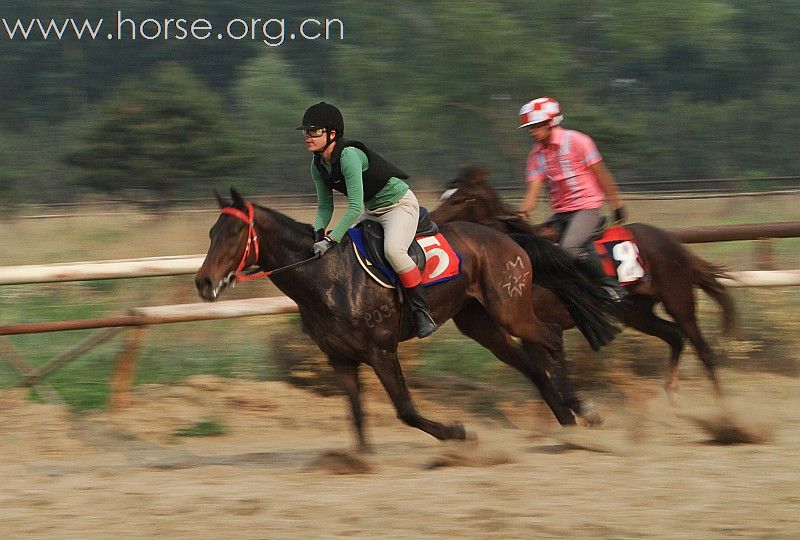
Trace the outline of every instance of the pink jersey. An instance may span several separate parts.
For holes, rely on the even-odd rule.
[[[581,132],[553,126],[549,144],[545,147],[538,142],[528,155],[526,182],[547,182],[550,194],[550,203],[556,213],[601,207],[605,199],[604,193],[599,181],[589,167],[603,160],[592,138]]]

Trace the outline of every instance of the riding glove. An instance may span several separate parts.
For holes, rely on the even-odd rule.
[[[336,242],[327,236],[325,236],[321,241],[314,243],[313,248],[313,252],[315,256],[320,257],[329,249],[333,246]]]
[[[614,223],[617,224],[623,223],[627,218],[627,212],[624,206],[619,206],[621,207],[616,208],[613,212]]]
[[[315,242],[318,242],[322,240],[325,236],[325,232],[324,228],[319,229],[315,230]]]

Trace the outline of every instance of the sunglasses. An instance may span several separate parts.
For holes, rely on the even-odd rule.
[[[327,131],[323,128],[318,128],[314,129],[310,129],[304,130],[305,135],[310,137],[313,138],[318,138],[322,136]]]

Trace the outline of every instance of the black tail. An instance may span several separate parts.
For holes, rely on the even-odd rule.
[[[608,313],[615,304],[610,298],[584,276],[569,254],[542,237],[526,234],[509,234],[529,254],[533,268],[534,282],[553,291],[561,300],[569,312],[577,327],[587,339],[593,350],[597,350],[602,346],[610,343],[621,330],[609,321]]]

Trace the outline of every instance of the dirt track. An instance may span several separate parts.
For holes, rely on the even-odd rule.
[[[196,377],[179,387],[151,386],[138,389],[136,406],[125,412],[73,416],[61,407],[31,404],[20,390],[0,393],[0,475],[0,538],[17,538],[545,538],[797,538],[800,531],[800,379],[722,371],[735,421],[763,443],[722,446],[685,414],[715,417],[702,379],[683,384],[681,410],[671,410],[656,383],[637,379],[635,395],[652,397],[628,402],[624,408],[598,400],[607,421],[600,429],[558,430],[537,401],[503,409],[512,424],[475,418],[416,396],[421,410],[437,420],[463,420],[478,441],[443,444],[399,423],[383,394],[370,393],[367,404],[375,454],[364,458],[345,451],[352,445],[343,397],[324,398],[283,384]],[[214,437],[180,438],[172,433],[205,418],[225,424],[226,434]]]

